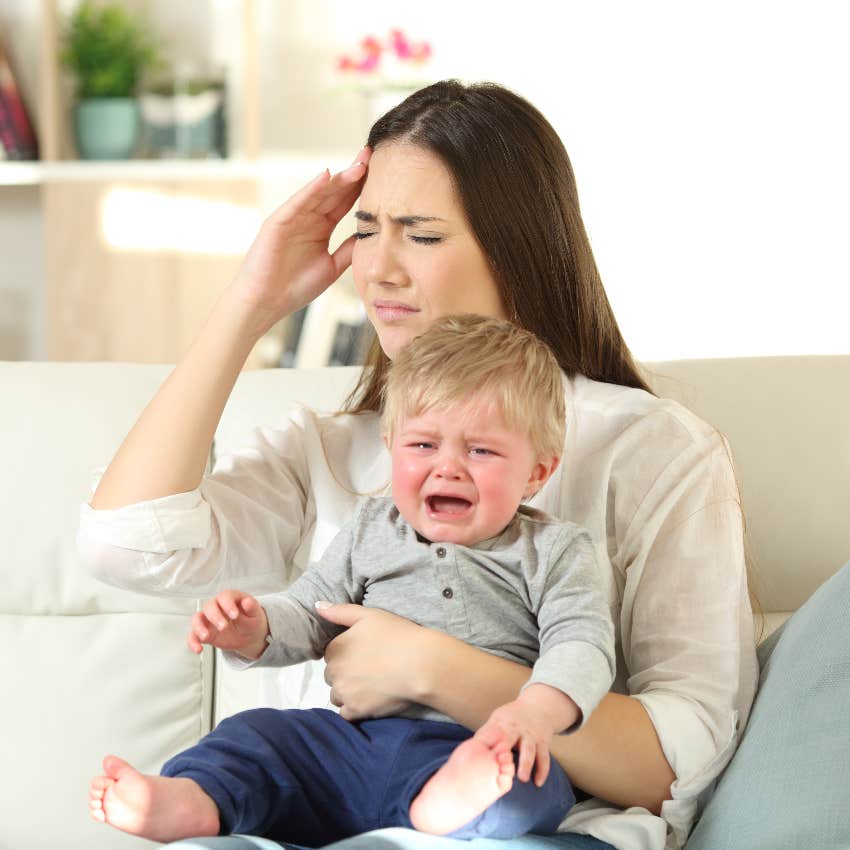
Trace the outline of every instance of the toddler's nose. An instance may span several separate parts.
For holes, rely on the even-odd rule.
[[[464,473],[464,469],[463,465],[457,457],[453,455],[444,455],[438,463],[436,471],[439,476],[445,478],[457,479],[462,477]]]

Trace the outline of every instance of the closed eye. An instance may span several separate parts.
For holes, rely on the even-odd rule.
[[[441,237],[431,237],[412,235],[407,236],[413,243],[426,245],[438,243],[443,240]],[[372,232],[356,231],[353,235],[358,241],[373,236],[376,232]]]
[[[481,456],[488,456],[492,455],[494,456],[497,454],[493,451],[482,447],[474,447],[470,449],[470,453],[474,455]]]

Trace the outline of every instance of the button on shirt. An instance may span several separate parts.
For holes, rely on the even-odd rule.
[[[328,642],[345,630],[315,615],[315,602],[354,603],[389,611],[423,626],[439,630],[496,655],[534,668],[529,683],[549,684],[570,696],[582,712],[582,723],[610,687],[614,673],[613,630],[589,534],[572,523],[558,521],[523,505],[501,534],[472,546],[424,541],[404,519],[389,497],[363,500],[352,521],[341,530],[321,557],[283,594],[260,597],[269,621],[272,642],[258,661],[247,663],[231,652],[225,654],[236,666],[282,666],[322,656]],[[416,705],[402,714],[407,717],[451,721],[448,717],[425,706]]]
[[[574,522],[590,531],[615,628],[618,666],[612,690],[632,696],[645,707],[676,778],[658,817],[641,808],[623,811],[597,798],[573,807],[562,827],[591,834],[621,850],[660,850],[682,846],[702,802],[733,753],[747,718],[758,678],[752,617],[747,590],[741,509],[729,452],[719,433],[681,405],[637,389],[593,381],[579,375],[565,379],[568,427],[560,466],[530,504],[557,518]],[[359,495],[389,491],[390,461],[376,414],[325,416],[300,408],[280,417],[279,427],[258,428],[239,444],[216,443],[217,464],[197,489],[112,510],[96,510],[81,504],[78,545],[81,561],[91,573],[109,584],[142,593],[205,598],[231,586],[256,594],[283,591],[325,548],[354,512]],[[257,671],[257,703],[293,707],[331,704],[318,661],[290,668]]]

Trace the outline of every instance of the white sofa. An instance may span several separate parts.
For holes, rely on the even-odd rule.
[[[146,843],[96,824],[87,814],[87,788],[104,752],[117,752],[147,771],[156,771],[169,755],[195,741],[222,717],[257,701],[254,675],[225,672],[208,650],[200,659],[185,649],[184,638],[193,601],[136,595],[99,584],[78,566],[75,543],[79,504],[87,497],[90,471],[106,464],[171,367],[116,364],[0,363],[0,524],[0,662],[4,677],[0,734],[0,850],[117,850]],[[769,633],[850,557],[848,498],[850,491],[850,356],[694,361],[651,365],[650,377],[660,394],[675,397],[721,429],[731,441],[749,523],[751,550]],[[241,376],[217,432],[214,455],[238,444],[253,424],[277,424],[295,401],[330,411],[353,383],[356,369],[249,371]]]

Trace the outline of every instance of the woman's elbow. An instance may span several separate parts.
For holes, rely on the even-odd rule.
[[[93,578],[106,584],[123,589],[138,592],[147,592],[151,591],[149,578],[145,574],[144,554],[138,551],[119,547],[96,540],[80,532],[76,539],[78,561],[85,572]]]

